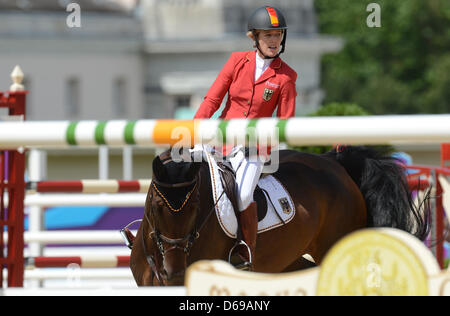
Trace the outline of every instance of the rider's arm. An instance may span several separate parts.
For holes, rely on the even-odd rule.
[[[297,96],[295,80],[291,80],[282,85],[279,102],[277,112],[277,117],[284,119],[290,118],[295,116],[296,96]]]
[[[234,70],[236,62],[235,54],[231,54],[231,56],[221,71],[211,87],[199,108],[194,118],[196,119],[209,118],[218,110],[222,102],[222,101],[230,86],[232,81]]]

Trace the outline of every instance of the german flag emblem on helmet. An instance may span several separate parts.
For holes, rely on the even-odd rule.
[[[248,31],[257,30],[263,30],[282,29],[287,30],[287,26],[285,17],[281,11],[274,7],[268,6],[264,6],[255,10],[249,18],[248,23]]]
[[[267,12],[269,13],[271,24],[274,27],[278,27],[279,25],[279,21],[277,13],[272,7],[266,7]]]

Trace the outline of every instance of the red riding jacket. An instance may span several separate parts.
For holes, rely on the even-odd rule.
[[[272,61],[268,69],[255,81],[256,51],[234,52],[233,53],[214,82],[197,112],[194,118],[199,119],[210,118],[219,108],[226,93],[228,92],[228,98],[225,108],[220,117],[222,119],[271,117],[278,105],[277,113],[277,117],[284,119],[291,117],[295,115],[295,100],[297,95],[296,86],[297,73],[285,63],[279,57]]]

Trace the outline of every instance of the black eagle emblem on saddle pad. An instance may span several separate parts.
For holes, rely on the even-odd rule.
[[[266,88],[265,89],[263,95],[263,99],[266,101],[272,100],[271,99],[274,93],[274,90]]]
[[[282,198],[278,200],[281,206],[284,213],[286,214],[290,214],[291,210],[292,211],[289,203],[287,199],[288,198]]]

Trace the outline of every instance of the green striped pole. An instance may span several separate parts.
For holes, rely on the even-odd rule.
[[[192,146],[196,143],[207,143],[212,145],[233,144],[247,144],[251,142],[274,145],[283,142],[293,146],[308,145],[327,145],[339,143],[350,144],[395,144],[408,142],[421,143],[441,143],[450,141],[450,114],[436,115],[371,116],[359,117],[301,117],[282,120],[276,118],[217,120],[177,121],[173,120],[99,121],[46,121],[0,122],[0,148],[11,149],[22,147],[64,147],[77,146],[88,147],[104,145],[120,147],[131,145],[149,147],[175,145]]]
[[[151,120],[123,121],[54,121],[0,122],[0,148],[37,147],[64,147],[77,146],[88,147],[104,145],[115,146],[135,145],[145,147],[176,145],[183,145],[192,146],[196,143],[208,143],[212,145],[221,145],[226,143],[243,144],[260,139],[265,140],[269,139],[272,144],[277,143],[277,126],[279,119],[271,119],[247,120],[233,120],[229,121],[219,120],[177,121]],[[287,124],[280,124],[284,127]]]

